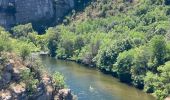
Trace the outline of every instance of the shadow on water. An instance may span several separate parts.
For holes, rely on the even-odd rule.
[[[155,100],[152,96],[145,93],[135,88],[129,86],[125,84],[121,83],[116,79],[109,75],[106,75],[94,69],[90,69],[84,66],[72,62],[57,60],[54,58],[47,57],[43,56],[41,59],[43,63],[51,74],[58,70],[60,72],[65,76],[66,80],[66,84],[67,84],[69,88],[71,88],[78,97],[79,100]]]

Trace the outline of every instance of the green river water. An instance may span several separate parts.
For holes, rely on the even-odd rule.
[[[57,60],[58,59],[48,57],[46,56],[42,56],[40,57],[47,70],[51,73],[53,73],[57,71],[63,74],[66,80],[66,83],[69,89],[70,88],[72,90],[75,95],[77,95],[79,100],[155,100],[152,96],[145,93],[140,90],[137,89],[122,83],[117,80],[110,75],[106,75],[94,69],[88,68],[84,66],[73,62]]]

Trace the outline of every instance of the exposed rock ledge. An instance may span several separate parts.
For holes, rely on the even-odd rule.
[[[34,69],[35,66],[33,66],[29,63],[27,62],[23,64],[23,62],[13,54],[7,53],[5,59],[7,56],[7,60],[5,61],[4,62],[4,58],[0,58],[0,68],[2,68],[0,82],[0,100],[39,100],[71,100],[76,99],[73,95],[70,89],[56,89],[53,84],[52,79],[49,75],[45,74],[40,75],[38,71],[39,70]],[[36,91],[30,96],[28,93],[26,86],[26,82],[25,84],[21,79],[21,71],[26,70],[27,70],[29,69],[35,73],[37,74],[37,78],[40,82],[37,85]]]

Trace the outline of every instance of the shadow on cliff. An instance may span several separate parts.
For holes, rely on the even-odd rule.
[[[86,8],[84,7],[86,7],[93,1],[95,0],[75,0],[75,9],[77,12],[82,11]]]
[[[37,31],[40,35],[45,33],[46,29],[48,29],[48,27],[53,27],[62,23],[63,23],[63,22],[65,18],[65,16],[69,15],[70,14],[71,15],[72,14],[72,10],[75,10],[76,12],[80,12],[84,10],[93,0],[75,0],[75,5],[73,9],[68,11],[69,12],[64,13],[66,14],[58,20],[56,21],[55,15],[52,19],[48,20],[44,21],[45,20],[41,20],[34,22],[32,22],[33,27],[35,31]]]

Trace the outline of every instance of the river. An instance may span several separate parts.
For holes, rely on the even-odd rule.
[[[120,82],[116,79],[109,75],[106,75],[94,69],[88,68],[82,65],[78,64],[74,62],[64,61],[59,60],[45,56],[42,56],[40,57],[43,63],[46,67],[46,68],[51,74],[57,71],[63,74],[64,75],[67,86],[72,90],[75,95],[77,95],[79,100],[155,100],[152,96],[145,93],[140,90],[137,89],[127,85]]]

